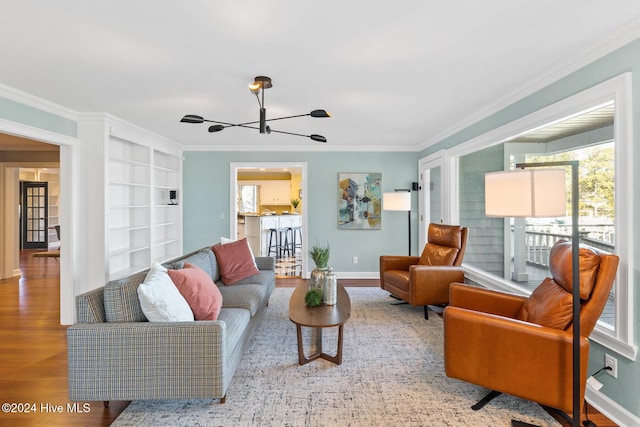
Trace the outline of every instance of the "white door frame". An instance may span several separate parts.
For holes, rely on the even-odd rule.
[[[449,217],[448,213],[447,198],[445,188],[441,188],[440,192],[441,196],[440,204],[441,208],[441,217],[435,220],[430,218],[430,169],[437,167],[441,167],[441,182],[443,186],[446,185],[445,174],[445,160],[446,150],[440,150],[430,155],[422,158],[418,161],[419,171],[418,169],[420,183],[419,200],[419,238],[418,255],[427,242],[427,227],[430,222],[447,222]]]
[[[74,203],[71,182],[72,164],[71,159],[75,143],[79,140],[75,138],[5,120],[0,119],[0,132],[45,143],[56,145],[60,147],[60,222],[65,248],[60,257],[60,324],[65,325],[73,324],[75,316],[74,310],[75,286],[76,282],[73,266],[73,248],[72,239],[74,235],[73,230],[72,211]],[[4,247],[14,248],[18,252],[19,242],[14,240],[19,238],[7,228],[14,227],[15,221],[7,221],[7,219],[18,215],[13,206],[5,204],[4,208],[5,228],[4,237],[10,240],[4,241]],[[5,258],[11,262],[19,261],[19,254],[14,253],[13,257]],[[13,267],[4,265],[5,270]]]
[[[236,195],[238,169],[247,168],[279,168],[300,169],[302,177],[301,184],[302,193],[305,198],[308,197],[307,186],[307,162],[230,162],[230,206],[230,237],[237,236],[237,221],[235,220],[238,214],[237,210]],[[301,216],[302,224],[302,242],[301,253],[306,255],[307,251],[308,232],[307,209],[303,208]],[[302,277],[307,277],[308,265],[306,256],[302,256]],[[304,206],[310,206],[306,202]]]

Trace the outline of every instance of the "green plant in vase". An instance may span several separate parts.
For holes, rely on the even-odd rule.
[[[291,199],[291,204],[296,212],[297,212],[298,207],[300,203],[300,199],[296,198],[295,199]]]
[[[311,273],[311,278],[310,289],[317,289],[322,291],[330,253],[329,245],[327,244],[322,245],[314,242],[309,253],[316,267]]]
[[[327,267],[330,254],[330,249],[328,243],[323,245],[314,242],[309,253],[311,257],[317,268],[325,268]]]

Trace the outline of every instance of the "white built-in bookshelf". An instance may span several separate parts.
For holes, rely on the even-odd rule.
[[[180,165],[180,158],[154,149],[153,154],[153,190],[152,223],[154,239],[153,246],[154,259],[158,261],[175,257],[181,253],[181,226],[178,193]],[[172,191],[176,193],[176,197],[172,199],[170,195]]]
[[[175,204],[170,204],[169,191],[179,189],[180,169],[181,159],[179,153],[168,153],[143,144],[110,135],[108,143],[108,208],[107,227],[108,265],[109,279],[113,279],[148,268],[153,261],[163,261],[179,256],[182,249],[181,237],[182,231],[180,207]]]

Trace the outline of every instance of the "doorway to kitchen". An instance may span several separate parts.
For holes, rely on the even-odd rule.
[[[306,184],[307,162],[238,162],[230,164],[230,199],[230,218],[235,219],[230,222],[230,234],[238,239],[246,238],[255,256],[272,256],[276,258],[276,277],[281,278],[296,278],[307,277],[307,209],[308,201]]]

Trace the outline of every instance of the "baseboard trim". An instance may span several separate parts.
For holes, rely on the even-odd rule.
[[[335,272],[338,279],[380,279],[380,273],[376,271],[374,272]]]
[[[602,393],[589,388],[587,388],[585,398],[591,405],[612,421],[621,426],[636,426],[640,425],[640,418],[628,411],[610,398]]]

